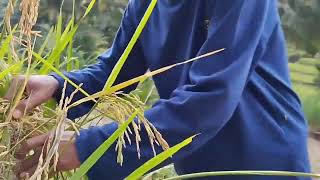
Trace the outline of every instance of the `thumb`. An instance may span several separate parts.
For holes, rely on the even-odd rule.
[[[28,112],[37,106],[43,103],[43,98],[42,100],[41,95],[35,93],[31,93],[27,99],[21,100],[15,109],[13,113],[13,116],[15,119],[19,119],[23,117],[26,112]]]

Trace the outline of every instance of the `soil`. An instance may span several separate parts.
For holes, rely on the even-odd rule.
[[[309,149],[310,159],[312,167],[314,173],[320,173],[320,138],[319,140],[312,136],[313,137],[310,137],[308,141]]]

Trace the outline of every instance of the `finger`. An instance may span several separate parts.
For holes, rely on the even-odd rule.
[[[18,89],[22,84],[24,82],[25,78],[24,76],[19,76],[15,78],[14,78],[11,82],[10,86],[5,96],[3,97],[8,100],[13,100],[14,96]]]
[[[23,76],[19,76],[15,78],[11,81],[11,82],[10,86],[4,98],[10,101],[13,101],[17,92],[18,92],[18,89],[22,86],[24,81],[25,81],[25,77]],[[14,110],[13,115],[14,118],[18,119],[22,117],[24,110],[24,106],[21,102],[17,105],[20,107],[16,110]]]
[[[18,119],[22,118],[25,113],[28,112],[33,109],[39,105],[43,102],[43,95],[41,94],[37,94],[33,91],[31,91],[28,98],[20,101],[20,102],[17,106],[13,113],[13,117],[17,119]]]
[[[27,100],[23,100],[19,102],[19,103],[13,112],[13,118],[18,119],[22,118],[25,113],[26,111],[27,113],[27,104],[28,104]]]
[[[37,106],[37,104],[35,103],[33,98],[31,97],[30,97],[27,99],[21,100],[15,109],[13,113],[13,117],[16,119],[19,119],[23,117],[26,112],[28,112]]]
[[[33,167],[29,169],[26,171],[22,172],[19,176],[20,179],[26,179],[27,177],[27,179],[34,174],[37,168],[37,166],[33,166]]]
[[[19,174],[26,171],[34,166],[37,166],[39,161],[40,156],[42,152],[42,149],[40,148],[38,148],[34,155],[31,156],[31,157],[24,160],[18,163],[18,164],[15,171],[16,171],[17,174]]]
[[[27,154],[31,151],[29,150],[37,149],[38,147],[42,147],[45,143],[49,136],[49,134],[43,134],[29,139],[22,143],[20,148],[16,151],[15,156],[18,159],[24,159],[26,155]]]
[[[28,99],[26,99],[25,103],[25,107],[27,110],[27,111],[32,109],[40,105],[45,101],[47,100],[47,94],[46,94],[39,92],[39,90],[35,88],[31,88],[31,86],[28,91]]]

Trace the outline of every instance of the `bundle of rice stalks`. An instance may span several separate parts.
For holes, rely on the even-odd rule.
[[[97,107],[101,115],[111,119],[120,125],[124,124],[127,119],[136,111],[138,111],[137,120],[132,122],[132,126],[128,128],[122,136],[120,136],[117,142],[116,149],[118,153],[117,162],[122,165],[123,161],[122,149],[126,146],[127,143],[131,144],[130,134],[134,134],[138,157],[140,158],[140,152],[139,143],[141,142],[140,131],[142,130],[141,126],[143,126],[146,131],[148,135],[151,147],[153,150],[155,156],[156,154],[154,143],[155,143],[159,146],[164,150],[167,150],[169,147],[168,143],[163,139],[161,134],[158,131],[144,116],[145,107],[145,103],[140,100],[136,95],[132,94],[124,94],[120,92],[101,97]]]
[[[12,103],[5,99],[0,98],[0,172],[3,176],[0,177],[0,179],[16,179],[13,170],[18,162],[15,157],[15,153],[28,138],[44,134],[49,134],[45,145],[41,151],[41,154],[38,160],[38,164],[35,173],[24,178],[27,179],[49,179],[50,172],[55,172],[59,156],[59,145],[64,131],[71,129],[77,131],[77,129],[72,129],[75,127],[71,121],[67,119],[68,105],[71,101],[72,98],[77,91],[76,91],[68,97],[64,98],[64,94],[61,96],[63,97],[59,104],[55,110],[51,110],[43,105],[34,109],[29,112],[25,112],[25,115],[20,119],[15,119],[10,116],[12,109]],[[34,150],[31,150],[26,158],[30,157],[34,155]],[[47,110],[51,113],[46,114]]]
[[[0,177],[4,179],[11,179],[15,176],[12,170],[15,165],[16,165],[17,161],[14,156],[15,151],[19,148],[21,143],[28,138],[42,134],[47,132],[52,129],[55,125],[54,118],[45,117],[43,109],[39,107],[30,112],[26,113],[24,117],[20,119],[15,119],[8,116],[9,115],[11,103],[7,100],[0,98],[0,158],[0,174],[5,175]]]

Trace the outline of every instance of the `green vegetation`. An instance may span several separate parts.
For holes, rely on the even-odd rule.
[[[316,0],[310,0],[306,1],[302,0],[280,0],[280,10],[284,28],[288,42],[288,51],[290,63],[289,65],[293,82],[294,88],[302,101],[305,113],[312,130],[320,128],[320,111],[318,103],[320,100],[319,92],[320,94],[320,56],[319,58],[320,50],[320,40],[318,34],[320,27],[319,23],[316,23],[320,16],[320,2]]]

